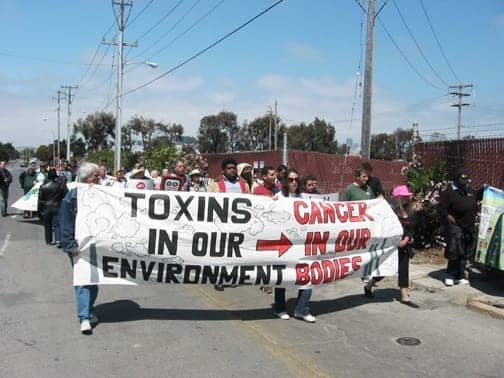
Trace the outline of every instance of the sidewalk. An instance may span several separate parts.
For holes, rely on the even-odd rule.
[[[410,264],[410,281],[412,290],[421,290],[442,295],[451,303],[457,305],[466,306],[471,309],[485,313],[495,318],[504,319],[504,272],[483,272],[477,267],[469,267],[467,270],[470,285],[458,285],[451,287],[444,286],[444,275],[445,265],[421,264]]]

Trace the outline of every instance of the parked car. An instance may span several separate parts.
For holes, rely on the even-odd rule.
[[[20,167],[21,167],[23,168],[28,166],[28,162],[26,160],[22,160],[20,163]]]

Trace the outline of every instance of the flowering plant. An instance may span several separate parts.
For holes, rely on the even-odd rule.
[[[420,157],[414,154],[413,159],[408,166],[404,167],[401,172],[406,176],[409,187],[415,194],[415,204],[414,208],[416,213],[417,221],[414,240],[416,248],[428,248],[432,245],[442,243],[438,206],[441,192],[445,189],[448,183],[447,179],[448,175],[445,162],[441,160],[434,166],[427,168],[424,166]]]

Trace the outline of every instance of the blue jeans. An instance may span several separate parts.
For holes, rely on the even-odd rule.
[[[306,315],[310,314],[309,303],[312,293],[312,289],[300,289],[297,296],[296,305],[294,312],[295,314]],[[275,296],[274,310],[278,313],[282,312],[286,312],[286,302],[285,298],[286,288],[275,288],[274,296]]]
[[[89,319],[91,314],[94,309],[94,304],[98,295],[99,287],[98,285],[88,285],[84,286],[74,286],[75,300],[76,298],[77,315],[80,323],[85,319]],[[73,258],[69,255],[72,266],[73,268]]]
[[[75,286],[74,288],[77,308],[77,315],[80,322],[85,319],[89,319],[90,315],[93,311],[94,304],[96,300],[98,293],[98,285],[88,285],[86,286]]]

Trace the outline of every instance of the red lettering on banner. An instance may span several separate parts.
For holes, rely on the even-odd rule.
[[[298,200],[293,202],[293,208],[294,216],[297,222],[302,225],[307,224],[324,224],[340,222],[340,223],[351,222],[357,222],[374,221],[373,217],[366,213],[367,205],[365,202],[332,202],[300,201]]]
[[[370,240],[371,236],[371,231],[367,228],[363,228],[361,229],[343,230],[339,232],[335,242],[335,252],[341,252],[362,249],[366,249],[366,243]]]
[[[309,268],[308,264],[297,264],[295,270],[296,268],[296,284],[299,285],[304,285],[309,283],[310,281]]]
[[[351,266],[352,271],[355,272],[360,269],[362,260],[361,256],[356,256],[352,257],[344,257],[337,259],[329,260],[315,261],[309,265],[304,263],[296,265],[296,285],[305,285],[309,283],[314,285],[318,285],[321,283],[327,283],[341,279],[342,279],[349,275]]]
[[[309,215],[305,212],[302,216],[300,212],[300,207],[302,207],[306,209],[308,206],[304,201],[294,201],[294,214],[295,218],[298,223],[303,225],[309,222]]]

